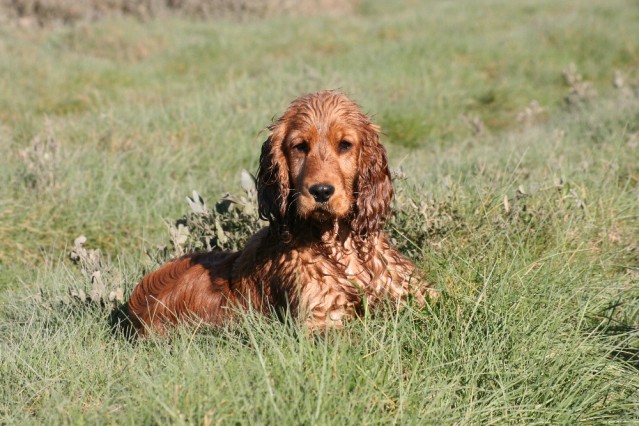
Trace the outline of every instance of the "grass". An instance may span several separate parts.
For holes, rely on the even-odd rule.
[[[0,423],[275,423],[294,424],[375,423],[635,423],[639,418],[639,100],[638,6],[632,1],[553,2],[488,0],[480,4],[362,1],[349,16],[273,17],[245,21],[195,21],[167,16],[146,22],[117,18],[71,26],[27,30],[9,25],[0,28],[0,353]],[[416,260],[444,295],[433,306],[358,319],[323,339],[308,338],[299,327],[247,314],[235,328],[226,330],[176,330],[170,342],[153,338],[134,346],[109,331],[110,303],[82,302],[69,291],[92,291],[92,269],[86,264],[75,265],[66,258],[78,234],[87,235],[87,247],[100,250],[99,270],[107,292],[122,287],[126,297],[143,273],[157,265],[156,245],[170,243],[166,224],[188,212],[185,197],[195,189],[211,204],[226,191],[238,193],[240,169],[256,170],[262,129],[298,94],[322,88],[340,88],[356,98],[385,130],[392,168],[406,177],[396,180],[398,214],[388,227],[398,246]],[[571,63],[596,92],[577,96],[561,74]],[[544,111],[525,120],[516,119],[535,99]],[[611,83],[615,70],[625,78],[621,89]]]

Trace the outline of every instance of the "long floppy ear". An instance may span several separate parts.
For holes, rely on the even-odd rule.
[[[284,123],[280,120],[269,127],[271,133],[262,146],[260,161],[257,177],[258,207],[260,218],[269,221],[270,225],[283,224],[286,216],[288,205],[289,183],[289,176],[287,163],[282,149],[282,145],[285,134],[284,127]]]
[[[356,202],[353,220],[350,225],[358,240],[362,241],[381,230],[391,211],[391,202],[393,191],[390,172],[388,167],[386,151],[379,141],[379,127],[367,121],[364,125],[365,135],[360,152],[358,168],[359,172],[356,187]]]

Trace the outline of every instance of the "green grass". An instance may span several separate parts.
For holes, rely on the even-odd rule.
[[[633,423],[639,421],[639,55],[639,7],[635,1],[489,1],[479,2],[362,2],[349,16],[275,17],[245,22],[195,21],[169,17],[147,22],[119,19],[43,29],[0,27],[0,280],[0,423],[176,423],[389,424]],[[238,192],[240,169],[256,170],[262,129],[299,94],[325,88],[339,88],[354,97],[383,127],[392,167],[406,176],[396,181],[398,214],[389,227],[399,247],[416,260],[443,295],[435,305],[359,319],[323,339],[309,338],[299,327],[249,315],[231,330],[177,330],[171,340],[151,339],[134,346],[109,331],[109,309],[68,297],[70,289],[91,290],[90,273],[68,262],[67,255],[77,235],[86,234],[88,247],[102,250],[101,272],[108,288],[123,287],[127,296],[141,276],[157,263],[146,255],[169,241],[166,224],[189,210],[184,198],[195,188],[211,204],[226,191]],[[572,63],[598,94],[570,105],[564,100],[570,89],[561,74]],[[527,125],[516,118],[534,99],[546,110]],[[616,69],[625,77],[625,87],[615,90],[610,82]]]

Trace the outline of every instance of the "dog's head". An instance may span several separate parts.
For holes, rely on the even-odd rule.
[[[293,221],[324,223],[339,220],[349,224],[358,238],[364,239],[382,227],[390,211],[390,203],[393,193],[385,150],[378,138],[379,127],[372,123],[367,115],[362,113],[358,105],[339,92],[323,91],[301,97],[293,101],[282,117],[269,126],[270,134],[262,147],[257,183],[260,216],[274,226],[283,227]]]

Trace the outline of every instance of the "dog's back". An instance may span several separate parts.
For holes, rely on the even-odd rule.
[[[205,253],[188,255],[166,263],[157,270],[145,276],[134,290],[128,303],[128,313],[131,321],[140,334],[145,334],[147,326],[163,333],[163,323],[175,323],[180,318],[201,319],[208,323],[221,323],[225,316],[225,310],[231,298],[230,283],[232,265],[238,254],[234,253]]]

